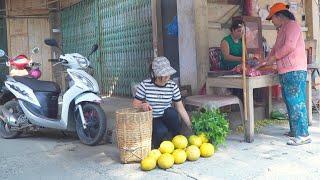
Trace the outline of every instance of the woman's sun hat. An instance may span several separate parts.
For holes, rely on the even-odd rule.
[[[288,5],[287,5],[283,3],[275,3],[270,9],[269,14],[266,19],[267,20],[271,20],[272,16],[278,12],[284,10],[288,10]]]
[[[157,57],[153,60],[152,65],[152,69],[156,77],[163,76],[168,76],[172,75],[177,72],[175,69],[170,66],[170,64],[169,60],[165,57],[161,56],[162,57]]]

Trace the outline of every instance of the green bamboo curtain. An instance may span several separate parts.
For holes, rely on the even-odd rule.
[[[64,52],[77,52],[86,55],[91,50],[91,46],[96,42],[99,46],[99,51],[89,59],[94,67],[95,71],[94,76],[98,81],[102,93],[108,95],[127,96],[131,95],[131,90],[130,85],[134,82],[138,82],[147,77],[148,73],[148,68],[153,56],[152,41],[151,0],[85,0],[80,3],[68,8],[64,9],[61,14],[61,23],[63,46]]]

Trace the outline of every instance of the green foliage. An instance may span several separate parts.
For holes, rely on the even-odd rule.
[[[218,110],[214,109],[210,110],[208,110],[197,112],[192,115],[192,124],[193,130],[196,134],[200,134],[201,132],[205,133],[205,134],[211,143],[212,143],[216,146],[224,143],[229,132],[229,124],[225,117],[225,115]]]

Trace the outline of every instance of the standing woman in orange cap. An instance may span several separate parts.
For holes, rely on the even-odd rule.
[[[282,87],[282,93],[283,99],[286,105],[289,117],[290,132],[287,134],[291,136],[287,144],[290,145],[300,145],[310,143],[311,141],[308,130],[308,121],[306,105],[306,95],[307,63],[307,59],[305,51],[305,45],[303,35],[301,29],[294,16],[289,10],[289,6],[283,3],[276,3],[271,8],[267,20],[271,20],[278,31],[276,41],[267,59],[266,63],[270,65],[276,62],[279,75],[280,83]]]

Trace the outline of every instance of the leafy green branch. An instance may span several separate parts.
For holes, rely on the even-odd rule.
[[[209,140],[211,142],[216,146],[225,143],[226,138],[229,133],[229,124],[225,117],[225,114],[221,113],[218,109],[214,109],[210,110],[206,110],[193,113],[192,118],[192,123],[193,131],[197,134],[199,134],[203,132]]]

